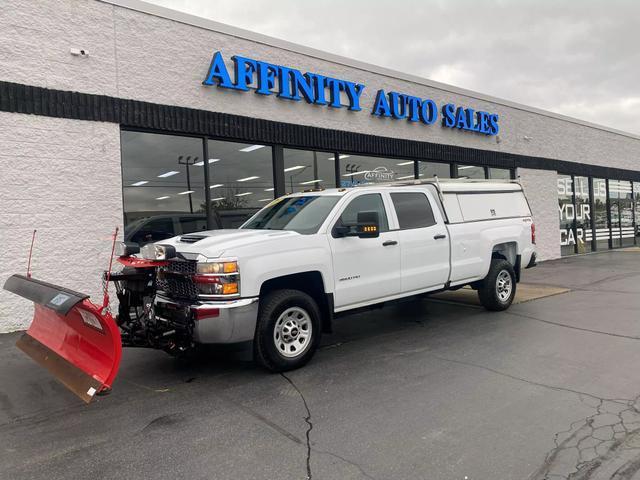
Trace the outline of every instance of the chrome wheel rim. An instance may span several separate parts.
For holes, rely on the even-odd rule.
[[[500,301],[504,302],[508,301],[511,296],[513,288],[513,284],[511,276],[508,271],[503,270],[498,273],[496,284],[496,289],[497,295]]]
[[[312,324],[310,315],[303,309],[299,307],[290,307],[283,312],[278,318],[275,324],[273,335],[273,340],[277,350],[283,356],[287,358],[295,358],[304,354],[307,350],[311,342],[312,333]]]

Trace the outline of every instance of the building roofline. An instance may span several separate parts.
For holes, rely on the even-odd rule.
[[[556,113],[470,90],[427,79],[416,75],[409,74],[316,49],[230,25],[146,2],[141,0],[97,0],[101,2],[155,16],[204,29],[282,49],[314,58],[405,81],[451,93],[489,102],[511,108],[532,113],[583,126],[635,139],[640,141],[640,135],[627,132]]]

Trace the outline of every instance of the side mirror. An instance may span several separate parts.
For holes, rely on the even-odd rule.
[[[379,237],[380,229],[378,212],[374,211],[362,211],[357,214],[356,234],[360,238],[375,238]]]
[[[333,234],[336,237],[354,237],[356,236],[360,238],[375,238],[379,236],[379,217],[378,212],[372,211],[362,211],[357,213],[357,222],[353,224],[347,224],[334,227]]]

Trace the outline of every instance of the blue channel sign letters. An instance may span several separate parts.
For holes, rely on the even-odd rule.
[[[352,111],[357,112],[362,110],[361,98],[366,85],[310,72],[303,73],[297,69],[274,64],[240,56],[232,56],[233,70],[230,72],[225,63],[222,53],[218,51],[214,54],[206,76],[202,85],[242,91],[252,90],[259,95],[274,95],[278,98],[295,101],[305,101],[310,104],[335,108],[345,107]],[[376,94],[371,114],[375,116],[431,125],[435,123],[441,114],[441,123],[443,127],[481,133],[487,135],[497,135],[500,131],[497,114],[467,108],[450,103],[445,104],[439,109],[435,101],[402,93],[380,89]]]

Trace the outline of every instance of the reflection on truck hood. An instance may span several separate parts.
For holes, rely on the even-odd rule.
[[[163,241],[156,242],[160,244],[166,244],[175,246],[176,251],[187,253],[199,253],[210,258],[215,258],[223,256],[226,251],[256,244],[263,244],[266,242],[276,242],[286,237],[300,236],[299,233],[291,231],[269,230],[230,229],[226,230],[218,230],[195,232],[190,234],[186,234]]]

